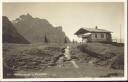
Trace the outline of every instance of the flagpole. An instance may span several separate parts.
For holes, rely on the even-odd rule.
[[[121,23],[120,25],[120,44],[121,42]]]

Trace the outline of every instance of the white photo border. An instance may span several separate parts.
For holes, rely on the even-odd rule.
[[[0,55],[0,81],[122,81],[127,80],[127,71],[128,73],[127,68],[127,0],[2,0],[2,1],[0,0],[0,16],[1,14],[0,19],[0,24],[1,22],[0,27],[0,36],[1,34],[0,43],[0,50],[1,48]],[[124,69],[124,77],[112,78],[93,78],[95,77],[91,78],[26,78],[20,79],[22,78],[18,79],[19,78],[14,79],[10,78],[12,79],[3,79],[2,72],[3,74],[3,70],[2,65],[3,65],[2,56],[2,5],[5,1],[6,3],[17,2],[17,3],[24,2],[77,2],[75,3],[80,2],[123,2],[124,4],[124,19],[125,23],[124,21],[125,29],[124,28],[125,35],[125,39],[124,37],[125,41],[125,47],[124,45],[125,49],[124,50],[125,54],[124,57],[125,55],[124,60],[125,58]]]

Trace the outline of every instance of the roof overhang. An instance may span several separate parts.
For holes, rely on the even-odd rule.
[[[113,32],[102,29],[97,29],[89,30],[86,28],[81,28],[75,33],[73,34],[78,35],[90,32],[91,33],[113,33]],[[96,30],[96,31],[95,32],[95,30]],[[99,31],[98,32],[98,30],[99,30]]]
[[[86,33],[90,32],[82,28],[81,28],[75,33],[73,34],[78,35],[83,34]]]

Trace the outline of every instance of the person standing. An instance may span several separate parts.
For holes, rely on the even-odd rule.
[[[72,59],[71,58],[69,47],[70,46],[67,46],[64,51],[66,52],[64,54],[67,59],[68,60]]]

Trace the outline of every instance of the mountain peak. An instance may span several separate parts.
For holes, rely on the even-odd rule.
[[[25,15],[30,16],[32,16],[28,13]]]
[[[16,19],[14,23],[13,23],[19,33],[23,36],[29,41],[32,43],[43,42],[44,40],[45,33],[47,32],[47,35],[46,35],[49,41],[52,42],[64,42],[64,39],[66,35],[65,34],[62,29],[62,26],[58,26],[56,29],[52,24],[51,25],[47,19],[43,19],[39,18],[36,17],[36,18],[33,17],[28,13],[24,15],[22,15],[18,18]]]
[[[33,17],[28,13],[25,15],[21,15],[20,18],[23,19],[32,19]]]

